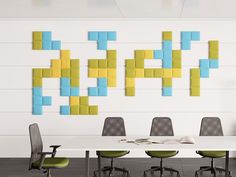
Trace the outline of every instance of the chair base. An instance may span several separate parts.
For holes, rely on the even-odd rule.
[[[49,169],[48,168],[47,177],[51,177],[51,174]]]
[[[51,177],[51,170],[50,169],[46,169],[45,168],[44,173],[47,173],[47,177]]]
[[[202,174],[203,172],[210,171],[211,173],[212,175],[213,173],[214,177],[216,177],[216,173],[218,172],[220,173],[224,172],[225,174],[225,169],[221,167],[218,167],[214,166],[214,159],[212,158],[211,162],[211,166],[201,166],[200,169],[195,172],[195,177],[196,177],[200,176],[198,175],[199,173]],[[229,173],[228,175],[230,176],[231,172],[229,170],[228,174]]]
[[[125,173],[127,177],[130,177],[129,171],[123,168],[124,169],[120,168],[114,167],[113,168],[109,167],[104,167],[101,171],[104,173],[109,172],[109,177],[110,177],[114,176],[114,172],[116,171],[123,172],[124,175]],[[97,173],[100,171],[98,170],[94,172],[94,177],[97,177]]]
[[[144,171],[144,175],[142,176],[147,177],[147,174],[145,173],[150,172],[152,174],[157,171],[160,171],[160,177],[164,177],[163,176],[164,171],[169,171],[171,174],[172,176],[174,172],[175,173],[177,174],[177,177],[180,177],[179,171],[172,168],[164,167],[162,165],[163,162],[161,157],[160,166],[153,166],[149,169]]]
[[[158,166],[153,167],[155,166],[151,167],[152,168],[144,171],[144,175],[142,176],[147,177],[147,174],[145,173],[150,172],[152,174],[157,171],[160,171],[160,177],[164,177],[163,176],[164,171],[169,171],[171,174],[172,176],[174,172],[175,173],[177,174],[177,177],[180,177],[179,171],[172,168],[164,167],[161,168]]]
[[[104,173],[109,172],[109,177],[110,177],[114,176],[114,172],[116,171],[123,172],[124,175],[125,173],[127,177],[130,177],[129,171],[124,168],[122,168],[114,167],[113,162],[113,157],[111,160],[111,166],[107,166],[103,167],[104,168],[100,171]],[[99,170],[95,170],[97,171],[94,171],[94,177],[97,177],[97,173],[99,173]]]

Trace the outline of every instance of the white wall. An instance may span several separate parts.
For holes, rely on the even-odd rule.
[[[221,118],[225,135],[236,135],[236,81],[235,77],[236,71],[236,34],[236,21],[178,20],[105,20],[95,21],[87,19],[66,21],[58,20],[40,20],[28,21],[18,20],[0,21],[0,129],[0,137],[1,141],[0,152],[0,157],[28,157],[30,150],[28,135],[28,124],[35,122],[39,123],[46,144],[50,144],[53,140],[64,141],[68,136],[101,134],[104,119],[108,116],[121,116],[125,118],[127,135],[149,135],[152,118],[156,116],[168,116],[172,118],[174,127],[175,135],[198,135],[199,131],[201,118],[205,116],[217,116]],[[53,99],[53,106],[44,107],[44,115],[35,117],[31,112],[32,108],[32,68],[50,67],[50,59],[59,58],[59,51],[32,51],[32,34],[33,30],[53,31],[53,40],[62,40],[62,49],[71,49],[72,58],[79,58],[81,63],[81,91],[83,95],[87,95],[87,86],[95,86],[96,79],[87,78],[87,58],[105,58],[105,51],[96,51],[96,43],[87,40],[87,32],[97,30],[117,31],[117,41],[108,43],[108,49],[116,49],[118,53],[118,80],[117,88],[109,89],[109,97],[91,97],[89,103],[99,105],[99,116],[59,116],[59,104],[68,104],[68,97],[59,97],[59,79],[44,79],[44,95],[51,95]],[[136,97],[124,97],[124,65],[125,59],[132,59],[134,49],[160,49],[162,32],[166,30],[173,31],[173,48],[180,49],[180,31],[201,31],[201,42],[192,42],[192,51],[183,51],[183,78],[173,79],[173,97],[161,97],[161,79],[136,79]],[[220,69],[210,69],[210,78],[201,79],[201,97],[189,97],[189,68],[198,67],[198,59],[208,57],[208,40],[220,40]],[[160,63],[156,60],[146,62],[146,67],[160,67]],[[179,156],[194,156],[194,152],[182,152]],[[13,152],[11,146],[18,146],[19,151]],[[145,156],[143,152],[132,153],[139,156]],[[81,156],[81,154],[68,154],[61,155]]]

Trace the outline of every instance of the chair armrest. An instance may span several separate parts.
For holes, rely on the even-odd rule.
[[[60,145],[51,145],[50,148],[56,148],[56,149],[62,146]]]
[[[37,154],[41,155],[40,163],[38,169],[41,169],[45,159],[46,155],[53,155],[53,152],[40,152]]]
[[[44,156],[53,154],[53,152],[40,152],[37,154],[39,154]]]
[[[55,156],[57,151],[57,147],[58,148],[62,145],[51,145],[50,148],[54,148],[53,149],[52,153],[53,151],[52,158],[56,157]]]

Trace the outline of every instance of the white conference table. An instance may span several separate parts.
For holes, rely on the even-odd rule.
[[[182,137],[176,136],[167,137],[163,136],[127,136],[123,137],[117,136],[76,136],[63,142],[62,146],[57,150],[64,151],[85,151],[86,161],[85,160],[86,166],[86,170],[85,177],[89,177],[89,151],[114,151],[125,150],[129,151],[136,150],[162,150],[167,151],[176,150],[180,151],[189,150],[193,150],[198,151],[196,150],[211,151],[226,151],[225,166],[226,172],[224,177],[230,177],[229,173],[229,151],[236,151],[236,136],[208,136],[194,137],[196,144],[139,144],[120,142],[121,139],[132,140],[143,138],[149,138],[150,141],[159,142],[165,140],[179,139]],[[101,169],[101,163],[98,164],[98,169]],[[100,162],[100,157],[98,157],[98,158]],[[99,171],[99,177],[101,174]]]

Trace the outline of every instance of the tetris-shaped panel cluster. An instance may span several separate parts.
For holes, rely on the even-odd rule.
[[[51,32],[45,31],[47,32],[33,32],[33,49],[36,50],[60,50],[60,51],[60,58],[51,60],[51,68],[37,68],[33,69],[33,81],[32,86],[33,84],[33,102],[32,111],[33,115],[42,115],[43,111],[43,106],[47,106],[51,105],[52,101],[51,96],[43,96],[42,86],[42,82],[43,78],[60,78],[60,96],[65,96],[69,97],[70,105],[62,105],[60,108],[60,114],[65,115],[93,115],[98,114],[98,107],[94,105],[89,106],[88,101],[89,100],[87,96],[80,96],[80,59],[71,59],[70,50],[61,50],[60,49],[61,47],[60,41],[51,41]]]
[[[130,59],[126,60],[126,70],[125,95],[128,96],[135,96],[135,78],[162,78],[162,96],[172,96],[172,78],[180,78],[181,76],[181,67],[182,65],[181,50],[172,50],[172,32],[168,31],[166,31],[162,33],[162,49],[160,50],[135,50],[134,53],[134,59]],[[162,68],[144,68],[144,60],[146,59],[157,59],[162,60]]]
[[[91,105],[91,107],[88,103],[89,97],[87,96],[70,96],[70,105],[62,105],[60,108],[60,114],[63,115],[97,115],[98,113],[98,106],[96,105]]]
[[[98,114],[98,110],[97,106],[88,106],[88,97],[80,96],[80,59],[71,59],[70,54],[70,50],[60,50],[60,59],[51,59],[51,68],[37,69],[33,69],[33,95],[34,93],[33,102],[33,115],[42,115],[42,106],[51,104],[51,97],[42,97],[42,82],[42,78],[60,78],[60,96],[65,96],[69,97],[70,101],[70,105],[64,105],[60,107],[60,115],[85,115],[92,114],[90,115]],[[43,105],[39,101],[38,95],[41,96]],[[39,89],[41,94],[39,95]],[[36,95],[38,97],[35,97],[35,93]],[[35,92],[36,89],[36,94]]]
[[[98,114],[98,105],[89,105],[89,96],[107,96],[108,87],[116,87],[116,50],[107,50],[107,41],[116,41],[116,32],[110,31],[92,32],[88,32],[89,40],[97,41],[98,50],[106,50],[106,59],[88,59],[88,73],[89,77],[93,78],[97,78],[97,87],[88,87],[88,96],[80,96],[80,59],[71,59],[70,50],[61,50],[61,41],[52,41],[52,33],[48,31],[34,31],[33,34],[33,50],[60,50],[60,58],[51,60],[51,68],[37,68],[33,69],[33,109],[32,111],[34,115],[41,115],[43,112],[43,106],[47,106],[51,105],[52,101],[51,97],[47,96],[43,96],[42,86],[42,82],[43,78],[60,78],[60,96],[64,96],[69,97],[69,105],[60,105],[60,115],[94,115]]]
[[[88,59],[88,77],[97,79],[97,86],[88,88],[88,96],[80,96],[80,59],[71,59],[70,50],[61,50],[61,41],[52,41],[52,35],[50,31],[35,31],[33,34],[33,50],[60,50],[60,58],[51,60],[51,68],[37,68],[33,69],[32,83],[33,87],[32,91],[33,95],[33,115],[41,115],[43,112],[43,106],[50,106],[52,103],[52,98],[49,96],[43,96],[43,92],[42,88],[43,84],[43,78],[56,78],[60,79],[60,96],[65,96],[69,98],[69,105],[60,105],[60,115],[94,115],[98,114],[98,105],[89,105],[89,96],[108,96],[108,87],[116,87],[117,63],[117,55],[116,50],[107,50],[107,41],[116,41],[116,32],[112,31],[93,31],[88,33],[88,40],[97,42],[97,50],[106,50],[106,59]],[[157,50],[134,50],[134,59],[127,59],[125,62],[125,92],[126,96],[135,96],[135,78],[162,78],[162,96],[172,96],[172,82],[173,78],[180,78],[182,75],[182,51],[191,49],[191,41],[200,41],[200,32],[196,31],[190,32],[189,31],[181,32],[181,49],[173,50],[172,45],[172,31],[164,31],[162,34],[162,48]],[[207,59],[199,59],[199,68],[192,68],[190,71],[190,96],[200,96],[200,78],[208,78],[210,69],[219,68],[219,41],[209,41],[209,55]],[[145,68],[144,63],[146,59],[162,60],[162,68]]]
[[[186,32],[181,32],[181,50],[191,50],[191,41],[200,41],[200,32],[196,31],[191,32],[189,31],[184,31]]]
[[[116,32],[114,31],[89,31],[88,34],[88,40],[91,41],[97,41],[97,49],[100,50],[107,50],[107,45],[108,41],[116,41]]]
[[[192,68],[190,71],[190,95],[193,96],[200,96],[200,78],[209,78],[210,74],[210,69],[215,69],[219,68],[219,41],[208,41],[209,49],[208,59],[200,59],[199,62],[199,68]]]
[[[108,92],[107,94],[108,87],[116,87],[116,70],[117,66],[116,59],[116,50],[107,50],[106,53],[106,59],[89,59],[88,62],[88,77],[93,78],[97,78],[97,86],[95,87],[89,87],[88,90],[88,95],[91,96],[107,96]]]
[[[34,115],[41,115],[43,110],[43,106],[50,106],[52,103],[51,97],[49,96],[43,96],[42,87],[42,69],[33,69],[33,85],[32,94],[33,92],[32,101],[32,111]]]
[[[60,108],[60,115],[86,115],[90,114],[91,115],[98,114],[98,110],[97,106],[88,106],[88,97],[84,96],[80,96],[80,59],[71,59],[70,54],[70,50],[60,50],[60,59],[51,59],[51,68],[37,69],[33,69],[33,113],[35,115],[42,115],[42,105],[51,105],[51,97],[42,97],[42,78],[60,78],[60,96],[65,96],[69,97],[70,101],[70,105],[62,105]],[[39,100],[39,96],[41,97],[42,101]]]
[[[33,32],[33,50],[60,50],[61,48],[61,41],[57,40],[52,40],[52,32],[48,31],[37,31]]]
[[[200,41],[200,32],[196,31],[189,31],[181,32],[181,50],[172,50],[172,31],[164,31],[162,34],[162,50],[134,50],[134,59],[127,59],[126,62],[125,96],[135,96],[135,78],[162,78],[162,96],[172,96],[172,78],[180,78],[182,75],[182,51],[191,49],[191,41]],[[209,77],[209,68],[218,68],[218,41],[209,41],[209,59],[205,60],[200,60],[200,68],[191,70],[191,79],[190,96],[200,96],[200,77],[202,78]],[[162,60],[162,68],[145,68],[144,63],[145,59],[158,59]],[[199,71],[199,78],[197,75],[198,69]]]

